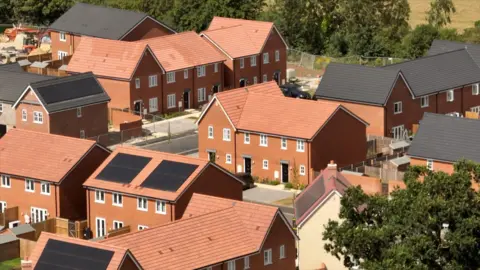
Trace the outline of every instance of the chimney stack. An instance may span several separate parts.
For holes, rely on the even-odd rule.
[[[332,170],[337,170],[337,164],[333,161],[335,160],[331,160],[329,164],[327,165],[327,169]]]
[[[29,257],[25,257],[25,259],[23,260],[21,260],[21,269],[24,270],[31,270],[33,269],[32,265],[32,261],[27,258]]]

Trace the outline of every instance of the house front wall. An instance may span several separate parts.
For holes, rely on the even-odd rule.
[[[111,78],[107,78],[97,77],[98,80],[111,99],[111,100],[108,104],[108,108],[116,108],[123,109],[127,108],[131,109],[133,108],[130,101],[131,86],[129,81],[122,80]]]
[[[347,269],[340,260],[326,251],[325,252],[324,246],[327,241],[323,240],[324,225],[327,225],[330,220],[335,221],[340,221],[339,216],[341,204],[340,203],[341,198],[338,194],[334,194],[316,211],[312,213],[309,219],[298,228],[299,241],[298,242],[298,259],[299,269],[304,270],[302,269],[308,270],[319,269],[321,264],[324,263],[328,269],[334,269],[336,270]]]
[[[241,87],[240,82],[241,80],[245,80],[245,86],[254,84],[254,77],[256,77],[257,83],[262,83],[262,77],[260,73],[260,65],[261,57],[258,55],[254,55],[235,59],[233,63],[234,65],[235,72],[234,84],[234,88],[238,88]],[[252,61],[251,57],[254,57],[256,60],[256,65],[252,67]],[[244,63],[244,67],[242,69],[240,64],[241,60],[239,59],[243,59]]]
[[[475,96],[472,92],[472,85],[467,85],[469,86],[464,86],[462,89],[462,103],[463,109],[461,113],[465,115],[465,111],[469,111],[474,107],[480,106],[480,94],[476,95]]]
[[[2,112],[0,112],[0,124],[5,125],[7,126],[7,130],[14,127],[16,124],[16,112],[14,108],[13,109],[12,104],[3,102],[2,105]]]
[[[163,36],[173,34],[175,33],[157,22],[148,17],[132,29],[129,33],[124,36],[121,40],[126,41],[134,41],[146,39]]]
[[[193,76],[194,80],[193,87],[193,103],[194,108],[198,108],[208,103],[211,97],[213,97],[213,87],[218,84],[220,92],[224,88],[223,82],[223,76],[224,78],[223,69],[223,65],[221,61],[217,63],[217,72],[215,72],[215,64],[206,65],[206,75],[202,77],[198,77],[196,68],[191,70],[193,72]],[[200,88],[205,88],[206,97],[202,100],[199,100],[199,92],[198,92]]]
[[[81,116],[77,117],[77,108],[75,108],[50,114],[50,133],[79,138],[81,130],[83,130],[85,134],[85,138],[88,138],[109,133],[108,132],[108,108],[107,103],[102,103],[98,104],[90,105],[81,108]]]
[[[16,119],[19,119],[16,122],[16,127],[22,129],[40,132],[49,133],[50,131],[50,121],[49,116],[40,104],[36,104],[22,103],[20,102],[16,108]],[[34,112],[42,113],[43,117],[43,123],[34,123]],[[32,101],[31,99],[37,100],[33,92],[28,92],[25,96],[23,100],[27,100]],[[22,120],[22,111],[24,110],[27,112],[27,116],[26,120]]]
[[[286,62],[287,53],[287,49],[283,41],[277,31],[276,32],[273,28],[270,34],[259,57],[259,61],[260,67],[260,76],[267,75],[267,81],[273,80],[274,73],[279,72],[280,74],[280,84],[285,83],[287,65]],[[269,56],[269,63],[265,64],[263,61],[263,54],[268,52]],[[275,51],[279,51],[280,56],[279,61],[275,61]],[[261,78],[259,78],[259,82],[262,82]]]
[[[464,114],[464,110],[462,104],[463,97],[463,92],[462,88],[457,88],[455,89],[454,90],[454,100],[452,101],[447,101],[447,92],[441,92],[437,94],[437,113],[444,114],[446,114],[456,112],[463,114]],[[477,104],[480,105],[480,103]]]
[[[450,174],[454,173],[454,168],[452,163],[444,162],[442,162],[434,160],[433,163],[433,171],[437,172],[440,171]],[[427,160],[425,159],[419,158],[415,158],[411,157],[410,161],[410,165],[413,166],[427,166]]]
[[[53,60],[59,60],[58,53],[60,51],[67,53],[67,55],[71,55],[75,52],[74,51],[80,42],[82,36],[66,33],[65,34],[66,40],[61,42],[60,37],[60,33],[56,31],[52,31],[50,34],[51,40],[51,48],[52,56]]]

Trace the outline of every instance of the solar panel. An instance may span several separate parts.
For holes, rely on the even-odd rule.
[[[39,259],[38,260],[34,270],[68,269],[102,270],[106,270],[114,254],[113,251],[106,250],[69,243],[51,239],[49,239]]]
[[[88,77],[86,78],[62,82],[52,83],[48,85],[40,86],[36,88],[47,104],[84,97],[97,94],[102,94],[103,90],[96,80],[92,77]]]
[[[97,176],[96,179],[115,182],[127,184],[131,182],[150,161],[152,159],[149,157],[140,156],[121,153],[118,153]]]
[[[193,172],[197,169],[198,165],[165,160],[164,159],[146,179],[141,185],[143,187],[173,192],[178,190],[178,189],[190,176]]]

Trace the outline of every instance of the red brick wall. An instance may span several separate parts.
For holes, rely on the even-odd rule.
[[[175,34],[165,27],[150,18],[146,18],[145,20],[138,25],[129,33],[121,40],[128,41],[133,41],[146,39],[173,34]]]
[[[77,117],[77,110],[76,108],[69,110],[50,114],[50,133],[80,138],[80,130],[85,130],[85,138],[92,137],[108,133],[108,108],[107,103],[102,103],[100,104],[90,105],[81,108],[82,117]]]
[[[463,87],[462,92],[462,103],[463,109],[462,114],[465,114],[465,111],[471,111],[469,110],[473,107],[480,106],[480,94],[478,95],[472,95],[472,86],[470,85]]]
[[[16,127],[22,129],[40,132],[49,133],[50,122],[49,117],[47,113],[40,104],[33,104],[19,103],[15,110],[16,118]],[[43,123],[33,123],[33,115],[34,111],[42,112],[43,116]],[[22,110],[27,110],[27,120],[25,121],[22,120]],[[30,99],[31,95],[27,92],[25,99],[26,100]],[[34,95],[33,94],[33,98],[36,99]]]
[[[433,170],[437,172],[440,171],[442,171],[446,173],[451,174],[454,172],[453,164],[444,162],[434,161],[433,164]],[[428,164],[427,163],[426,159],[416,158],[411,158],[410,165],[413,166],[425,166]]]
[[[208,103],[208,96],[211,95],[213,96],[213,86],[219,84],[220,84],[220,90],[223,90],[224,85],[223,84],[223,66],[220,61],[218,64],[218,71],[214,73],[214,64],[206,65],[206,76],[202,77],[198,77],[196,69],[193,69],[194,75],[193,100],[194,108],[197,108]],[[206,100],[199,102],[198,99],[198,89],[204,87],[206,88]]]
[[[240,68],[240,59],[235,59],[234,63],[235,71],[235,78],[234,82],[235,82],[234,88],[239,88],[240,86],[240,81],[241,79],[245,79],[247,81],[247,85],[251,85],[254,84],[254,78],[256,75],[257,79],[257,83],[261,83],[262,81],[262,77],[260,73],[260,64],[261,58],[258,54],[253,56],[257,59],[256,66],[251,67],[251,58],[249,57],[244,57],[244,68]]]
[[[59,32],[52,32],[50,33],[51,41],[51,48],[52,56],[53,60],[58,60],[58,51],[68,52],[66,53],[71,56],[74,52],[74,51],[80,42],[81,38],[80,36],[66,33],[65,35],[66,37],[66,41],[60,41],[60,36]]]
[[[134,104],[130,105],[130,82],[128,81],[119,80],[108,78],[97,78],[99,82],[105,90],[111,99],[111,101],[107,104],[111,108],[118,108],[123,109],[128,108],[132,108]]]
[[[287,66],[286,62],[287,52],[286,47],[277,31],[272,29],[267,41],[262,51],[257,60],[259,60],[261,77],[266,74],[269,81],[273,79],[273,74],[278,71],[280,71],[280,83],[282,83],[282,79],[286,79],[286,70]],[[263,53],[269,52],[269,64],[263,64]],[[280,59],[277,63],[275,60],[275,51],[279,49],[280,55]],[[259,83],[263,80],[259,79]]]
[[[458,88],[454,90],[454,101],[452,102],[448,102],[447,99],[447,92],[442,92],[438,94],[437,95],[437,113],[444,114],[445,114],[453,112],[465,113],[463,112],[462,103],[462,88]],[[480,103],[477,104],[480,105]]]

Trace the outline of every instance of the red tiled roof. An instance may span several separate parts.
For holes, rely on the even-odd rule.
[[[173,154],[130,147],[117,147],[114,151],[97,169],[83,185],[90,188],[104,189],[107,190],[120,192],[128,194],[172,201],[175,201],[182,192],[196,179],[200,172],[204,170],[209,164],[208,160]],[[199,165],[195,170],[175,192],[159,190],[140,186],[163,160],[175,161],[190,164]],[[153,158],[151,160],[137,176],[129,184],[125,184],[114,182],[96,179],[97,175],[106,167],[115,156],[120,153],[122,153],[147,157]]]
[[[127,248],[132,252],[144,269],[196,269],[227,261],[231,259],[247,255],[256,252],[260,249],[270,227],[277,216],[278,208],[269,206],[250,203],[197,194],[193,194],[183,218],[178,221],[140,231],[119,236],[104,240],[102,242]]]
[[[114,254],[107,268],[109,270],[114,270],[118,269],[127,253],[128,249],[117,247],[102,243],[89,241],[75,238],[67,237],[45,232],[42,232],[29,258],[32,262],[32,269],[34,269],[49,239],[60,241],[83,246],[106,250],[114,252]],[[57,256],[61,256],[60,254],[56,254]]]
[[[0,141],[0,173],[41,180],[56,182],[60,182],[69,172],[84,156],[95,144],[94,141],[64,136],[17,129],[10,129]]]
[[[268,22],[218,17],[214,17],[208,29],[202,33],[209,39],[211,40],[231,57],[235,58],[258,54],[260,53],[273,27],[273,23]]]

